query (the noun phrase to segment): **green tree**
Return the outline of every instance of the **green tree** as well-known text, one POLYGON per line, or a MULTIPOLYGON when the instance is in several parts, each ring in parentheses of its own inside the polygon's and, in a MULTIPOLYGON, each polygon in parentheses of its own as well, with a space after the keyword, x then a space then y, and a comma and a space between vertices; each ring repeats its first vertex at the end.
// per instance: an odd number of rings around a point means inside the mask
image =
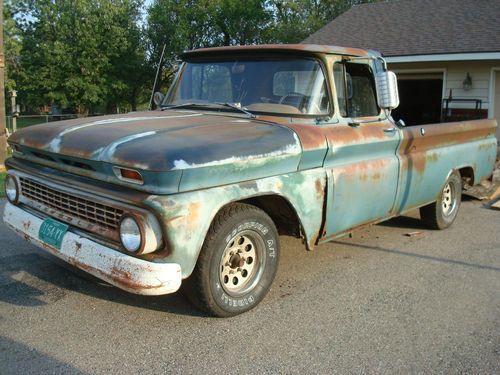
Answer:
POLYGON ((4 50, 6 66, 5 73, 5 90, 8 91, 17 89, 17 84, 20 74, 22 74, 20 64, 22 45, 22 39, 21 32, 13 18, 14 14, 13 6, 11 1, 5 1, 3 10, 4 22, 4 50))
POLYGON ((135 81, 132 78, 141 73, 143 58, 140 47, 140 33, 138 24, 140 0, 57 0, 31 0, 20 4, 19 11, 25 17, 20 17, 20 26, 23 32, 23 51, 21 59, 21 65, 25 75, 22 86, 26 102, 34 107, 46 104, 57 103, 64 107, 73 107, 80 113, 87 113, 99 105, 109 108, 125 101, 133 103, 135 81))
POLYGON ((18 89, 19 102, 34 109, 46 104, 56 104, 83 113, 101 111, 114 112, 117 107, 135 110, 137 106, 148 102, 151 89, 162 50, 166 46, 165 58, 161 61, 159 90, 165 91, 172 81, 179 56, 183 51, 201 47, 263 43, 286 43, 299 42, 353 5, 377 0, 154 0, 146 10, 145 20, 140 13, 145 0, 5 0, 5 42, 7 62, 7 87, 18 89))
POLYGON ((213 30, 213 36, 211 40, 211 45, 222 45, 226 46, 233 45, 239 45, 260 43, 264 40, 263 35, 266 29, 271 26, 272 16, 271 11, 267 6, 266 1, 260 0, 245 0, 241 1, 235 0, 211 0, 208 9, 209 20, 211 24, 210 30, 213 30))
POLYGON ((164 92, 171 83, 176 70, 176 62, 183 51, 210 45, 209 38, 210 34, 209 17, 207 10, 209 6, 209 0, 154 0, 152 4, 147 11, 147 20, 145 30, 145 36, 148 46, 147 61, 150 71, 150 82, 152 86, 159 62, 161 75, 156 89, 164 92), (160 62, 163 46, 166 46, 164 59, 160 62))
POLYGON ((152 69, 151 76, 153 78, 164 45, 166 45, 165 57, 161 67, 162 74, 158 88, 164 91, 169 85, 173 77, 175 62, 183 51, 201 47, 258 43, 265 41, 264 32, 272 23, 272 15, 266 1, 262 0, 155 0, 148 10, 146 33, 146 38, 149 45, 149 62, 152 69))

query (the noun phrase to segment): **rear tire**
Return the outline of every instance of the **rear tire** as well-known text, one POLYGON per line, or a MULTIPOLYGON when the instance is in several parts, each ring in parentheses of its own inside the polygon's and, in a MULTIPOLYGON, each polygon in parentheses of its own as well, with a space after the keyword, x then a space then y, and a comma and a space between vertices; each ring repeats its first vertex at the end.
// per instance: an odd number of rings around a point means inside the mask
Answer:
POLYGON ((277 271, 279 252, 279 240, 277 231, 273 222, 265 212, 253 206, 245 204, 233 204, 219 212, 212 223, 199 256, 197 264, 191 276, 184 284, 184 291, 189 300, 196 306, 212 315, 219 317, 226 317, 238 315, 255 307, 264 297, 268 291, 277 271))
POLYGON ((429 228, 442 230, 449 227, 454 221, 457 215, 461 203, 462 185, 462 181, 459 172, 455 171, 450 174, 436 202, 420 208, 420 213, 421 219, 429 228))

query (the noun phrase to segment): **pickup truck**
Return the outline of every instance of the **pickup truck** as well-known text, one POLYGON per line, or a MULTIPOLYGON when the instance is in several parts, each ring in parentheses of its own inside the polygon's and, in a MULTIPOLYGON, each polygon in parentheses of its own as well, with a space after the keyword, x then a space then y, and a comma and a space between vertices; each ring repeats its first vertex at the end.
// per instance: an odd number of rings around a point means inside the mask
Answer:
POLYGON ((83 118, 33 126, 14 133, 8 140, 14 154, 7 162, 5 224, 29 241, 76 267, 129 292, 146 295, 162 295, 177 291, 181 286, 194 305, 217 317, 233 316, 255 307, 269 290, 278 267, 281 234, 302 238, 307 250, 362 226, 377 223, 419 208, 422 220, 431 228, 443 229, 454 223, 461 201, 462 183, 476 184, 492 174, 497 150, 494 119, 405 127, 401 121, 395 122, 390 113, 399 103, 396 78, 379 53, 360 49, 312 45, 263 45, 200 49, 183 53, 183 63, 167 95, 155 94, 158 110, 94 118, 83 118))

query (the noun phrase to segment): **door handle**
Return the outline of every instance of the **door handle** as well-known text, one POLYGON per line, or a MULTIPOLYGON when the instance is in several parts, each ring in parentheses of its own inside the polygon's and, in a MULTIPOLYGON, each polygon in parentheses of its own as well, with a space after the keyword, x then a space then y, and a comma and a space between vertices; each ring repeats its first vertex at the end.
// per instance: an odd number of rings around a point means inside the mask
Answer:
POLYGON ((388 128, 385 128, 383 129, 384 133, 392 134, 396 132, 396 128, 392 127, 388 128))

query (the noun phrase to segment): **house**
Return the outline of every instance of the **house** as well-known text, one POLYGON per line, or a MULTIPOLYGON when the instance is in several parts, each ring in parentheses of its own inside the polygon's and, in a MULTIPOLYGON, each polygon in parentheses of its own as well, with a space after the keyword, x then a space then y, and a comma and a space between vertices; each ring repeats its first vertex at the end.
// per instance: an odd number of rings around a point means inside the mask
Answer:
MULTIPOLYGON (((405 113, 404 121, 409 125, 477 118, 496 118, 500 125, 500 0, 401 0, 359 5, 353 7, 307 38, 304 43, 335 45, 358 47, 380 51, 398 77, 401 105, 392 115, 399 120, 398 113, 405 113)), ((500 127, 496 134, 500 140, 500 127)))

